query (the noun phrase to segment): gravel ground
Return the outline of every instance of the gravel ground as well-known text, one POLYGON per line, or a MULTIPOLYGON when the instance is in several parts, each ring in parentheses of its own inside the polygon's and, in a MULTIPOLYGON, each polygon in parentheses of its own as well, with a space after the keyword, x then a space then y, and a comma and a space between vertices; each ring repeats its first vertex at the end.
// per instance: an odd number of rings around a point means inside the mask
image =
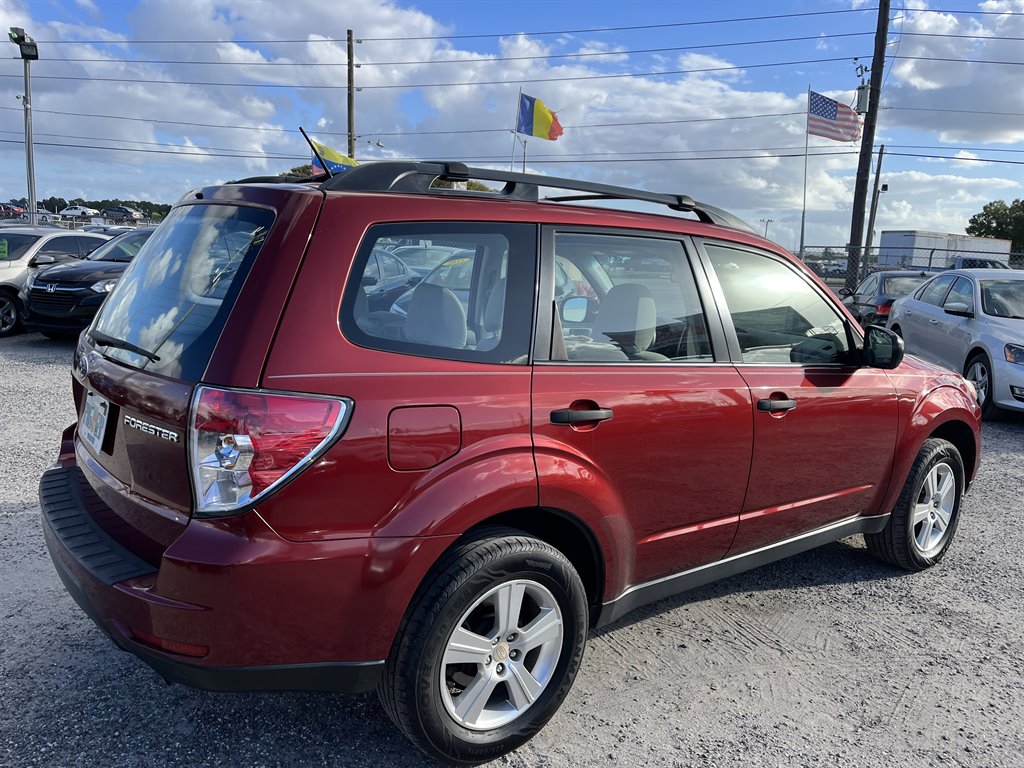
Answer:
MULTIPOLYGON (((856 537, 654 605, 593 636, 574 690, 557 716, 534 740, 495 766, 867 766, 1024 766, 1024 666, 1020 657, 1024 627, 1024 525, 1024 417, 984 426, 984 455, 980 475, 968 498, 956 542, 940 567, 908 576, 873 560, 856 537)), ((73 345, 27 334, 0 342, 0 498, 0 766, 358 766, 369 768, 426 764, 388 722, 373 696, 349 697, 325 694, 212 694, 166 685, 140 661, 115 649, 73 603, 56 576, 43 545, 36 501, 38 476, 53 461, 61 429, 73 420, 67 372, 73 345)))

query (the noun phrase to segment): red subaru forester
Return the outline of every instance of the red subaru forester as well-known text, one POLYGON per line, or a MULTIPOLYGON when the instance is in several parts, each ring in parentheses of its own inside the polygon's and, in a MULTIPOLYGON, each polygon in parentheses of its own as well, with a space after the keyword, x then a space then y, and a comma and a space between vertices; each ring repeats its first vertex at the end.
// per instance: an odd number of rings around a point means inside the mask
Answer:
POLYGON ((177 204, 117 284, 75 351, 72 383, 79 420, 64 433, 58 462, 40 481, 46 543, 68 591, 110 637, 170 680, 212 690, 275 689, 377 691, 390 717, 417 746, 437 758, 462 763, 483 762, 525 743, 557 711, 580 668, 587 633, 640 605, 856 533, 885 561, 912 571, 932 566, 947 552, 979 460, 979 411, 973 389, 961 376, 903 356, 901 339, 881 327, 862 330, 828 289, 798 261, 731 215, 687 197, 445 163, 374 163, 315 180, 253 180, 193 191, 177 204), (583 198, 639 200, 666 208, 666 216, 570 204, 583 198), (437 263, 407 265, 401 253, 434 254, 437 263), (438 182, 490 182, 488 193, 438 182))

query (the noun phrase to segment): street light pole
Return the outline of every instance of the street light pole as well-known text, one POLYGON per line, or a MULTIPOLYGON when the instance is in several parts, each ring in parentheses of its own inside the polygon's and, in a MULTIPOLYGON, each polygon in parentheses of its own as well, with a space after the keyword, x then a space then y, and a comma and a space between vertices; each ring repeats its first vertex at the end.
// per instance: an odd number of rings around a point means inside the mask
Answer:
POLYGON ((31 100, 30 61, 38 59, 38 49, 34 39, 27 35, 23 28, 11 27, 9 33, 9 39, 19 47, 24 66, 24 72, 25 92, 22 98, 24 110, 26 165, 26 172, 28 191, 27 209, 29 224, 36 224, 36 198, 33 147, 31 100))

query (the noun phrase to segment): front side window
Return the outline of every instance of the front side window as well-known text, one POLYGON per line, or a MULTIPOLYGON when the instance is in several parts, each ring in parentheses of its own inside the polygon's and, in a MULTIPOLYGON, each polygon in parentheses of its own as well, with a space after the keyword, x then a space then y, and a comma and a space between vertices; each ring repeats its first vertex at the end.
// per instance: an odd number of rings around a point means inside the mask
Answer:
POLYGON ((949 292, 942 306, 947 306, 953 303, 961 303, 966 305, 969 311, 974 311, 974 286, 969 279, 962 277, 958 277, 949 292))
POLYGON ((785 363, 814 364, 843 362, 850 345, 845 321, 810 284, 790 266, 768 255, 710 244, 705 246, 711 263, 721 285, 740 347, 743 363, 785 363))
MULTIPOLYGON (((357 257, 352 273, 360 277, 347 285, 340 318, 342 330, 353 342, 370 348, 436 358, 499 363, 526 363, 528 357, 534 302, 534 278, 536 271, 536 227, 524 224, 475 223, 385 224, 370 229, 357 257), (395 241, 445 243, 444 258, 422 277, 406 270, 382 249, 395 241), (384 281, 392 269, 402 270, 409 280, 399 280, 393 289, 388 282, 378 286, 373 279, 379 274, 384 281)), ((394 252, 401 259, 400 248, 394 252)))
POLYGON ((53 238, 48 241, 41 246, 38 252, 41 256, 43 254, 52 255, 72 255, 77 257, 80 253, 78 243, 78 238, 73 236, 62 236, 53 238))
POLYGON ((567 360, 579 362, 598 363, 709 361, 712 355, 705 317, 691 269, 680 241, 648 237, 609 235, 595 233, 556 233, 555 238, 555 276, 556 300, 567 360))

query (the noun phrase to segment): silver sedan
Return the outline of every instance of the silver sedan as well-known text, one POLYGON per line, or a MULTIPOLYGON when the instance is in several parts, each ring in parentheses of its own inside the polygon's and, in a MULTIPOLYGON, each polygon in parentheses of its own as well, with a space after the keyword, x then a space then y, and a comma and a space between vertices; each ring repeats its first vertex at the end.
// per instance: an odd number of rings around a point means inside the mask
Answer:
POLYGON ((941 272, 910 295, 894 302, 887 326, 903 338, 908 352, 963 374, 975 385, 984 417, 993 417, 999 408, 1024 412, 1024 271, 1012 270, 970 269, 941 272))

